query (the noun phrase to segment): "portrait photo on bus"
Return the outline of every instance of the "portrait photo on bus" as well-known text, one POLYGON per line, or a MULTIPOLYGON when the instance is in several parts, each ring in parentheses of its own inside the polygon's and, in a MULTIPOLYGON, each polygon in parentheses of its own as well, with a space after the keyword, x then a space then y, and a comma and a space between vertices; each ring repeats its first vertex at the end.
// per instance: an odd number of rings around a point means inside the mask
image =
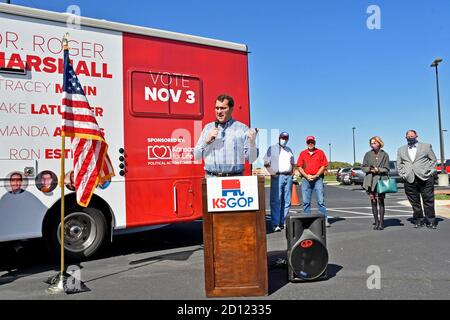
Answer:
POLYGON ((74 175, 74 171, 72 170, 68 172, 67 172, 65 176, 64 183, 67 189, 69 189, 71 191, 75 191, 74 175))
POLYGON ((28 186, 28 180, 25 178, 23 173, 18 171, 17 171, 9 173, 5 180, 4 185, 5 189, 11 194, 20 194, 24 192, 28 186))
POLYGON ((58 179, 55 173, 51 171, 47 170, 46 170, 39 173, 36 178, 35 181, 37 189, 44 193, 50 193, 56 188, 58 183, 58 179))

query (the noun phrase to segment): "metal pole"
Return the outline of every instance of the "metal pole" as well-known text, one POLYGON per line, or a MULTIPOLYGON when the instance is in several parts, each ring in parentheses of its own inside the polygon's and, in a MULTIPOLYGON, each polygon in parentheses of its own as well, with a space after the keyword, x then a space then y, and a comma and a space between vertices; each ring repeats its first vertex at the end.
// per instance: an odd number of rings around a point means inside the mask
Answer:
POLYGON ((354 161, 353 166, 356 162, 356 158, 355 147, 355 131, 356 127, 354 127, 352 128, 353 132, 353 149, 354 161))
POLYGON ((331 160, 332 162, 331 157, 331 143, 329 143, 329 170, 331 173, 331 160))
POLYGON ((64 216, 65 206, 64 185, 63 181, 65 174, 65 136, 62 135, 62 144, 61 167, 61 209, 60 216, 61 214, 60 220, 61 218, 60 239, 61 237, 60 244, 60 253, 61 257, 60 264, 60 270, 61 274, 64 274, 65 269, 64 252, 64 236, 65 238, 64 231, 64 222, 65 217, 64 216))
POLYGON ((440 99, 439 87, 438 72, 438 64, 435 65, 436 75, 437 92, 438 110, 438 124, 439 128, 440 148, 441 158, 442 172, 440 173, 446 173, 444 147, 443 134, 441 122, 441 118, 440 99))

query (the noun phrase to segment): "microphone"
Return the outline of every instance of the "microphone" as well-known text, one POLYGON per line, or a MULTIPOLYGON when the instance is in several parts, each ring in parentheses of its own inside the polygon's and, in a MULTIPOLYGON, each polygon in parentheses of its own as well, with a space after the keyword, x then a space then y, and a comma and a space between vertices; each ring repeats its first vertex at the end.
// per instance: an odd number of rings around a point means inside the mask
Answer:
MULTIPOLYGON (((220 120, 216 120, 215 123, 215 128, 218 128, 220 122, 218 121, 220 120)), ((215 140, 215 136, 214 138, 213 136, 211 142, 215 140)))

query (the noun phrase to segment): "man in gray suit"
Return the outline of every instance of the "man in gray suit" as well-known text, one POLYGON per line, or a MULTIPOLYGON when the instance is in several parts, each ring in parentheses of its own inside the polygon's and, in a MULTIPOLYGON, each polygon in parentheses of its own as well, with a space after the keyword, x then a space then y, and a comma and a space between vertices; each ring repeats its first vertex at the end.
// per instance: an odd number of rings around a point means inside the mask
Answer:
POLYGON ((415 229, 424 226, 424 211, 427 221, 427 227, 436 229, 434 201, 434 175, 436 171, 436 165, 437 159, 430 144, 418 142, 418 137, 416 131, 412 130, 407 130, 406 137, 408 144, 398 149, 397 156, 397 162, 399 175, 405 180, 405 193, 413 209, 413 217, 415 220, 415 229), (421 197, 423 202, 423 209, 422 211, 421 197))

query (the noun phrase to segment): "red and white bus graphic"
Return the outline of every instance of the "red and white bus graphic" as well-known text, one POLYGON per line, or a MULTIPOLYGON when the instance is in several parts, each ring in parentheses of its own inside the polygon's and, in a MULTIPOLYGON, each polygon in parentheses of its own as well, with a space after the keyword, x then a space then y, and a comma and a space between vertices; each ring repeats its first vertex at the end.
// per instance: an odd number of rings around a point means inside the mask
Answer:
MULTIPOLYGON (((247 46, 240 44, 92 19, 81 19, 82 28, 67 30, 67 15, 0 3, 0 204, 0 242, 43 237, 55 252, 59 252, 59 210, 61 199, 60 188, 44 193, 40 188, 40 177, 49 170, 58 186, 61 133, 59 113, 62 95, 62 35, 69 31, 70 56, 90 104, 96 111, 96 118, 109 144, 108 152, 116 174, 107 188, 97 189, 87 210, 79 209, 75 204, 75 194, 69 191, 65 196, 67 223, 78 227, 84 233, 77 236, 78 242, 66 240, 66 255, 77 260, 90 257, 113 235, 127 229, 162 225, 196 220, 202 217, 202 181, 205 175, 203 162, 192 160, 192 151, 204 126, 215 120, 214 104, 217 96, 225 92, 233 96, 236 106, 232 117, 250 127, 247 46), (89 227, 82 224, 87 215, 90 219, 89 227)), ((229 195, 240 195, 243 189, 229 189, 229 195)), ((245 175, 251 174, 251 165, 245 164, 245 175)), ((66 161, 67 171, 72 170, 70 161, 66 161)), ((70 160, 74 156, 69 150, 66 154, 70 160)))

